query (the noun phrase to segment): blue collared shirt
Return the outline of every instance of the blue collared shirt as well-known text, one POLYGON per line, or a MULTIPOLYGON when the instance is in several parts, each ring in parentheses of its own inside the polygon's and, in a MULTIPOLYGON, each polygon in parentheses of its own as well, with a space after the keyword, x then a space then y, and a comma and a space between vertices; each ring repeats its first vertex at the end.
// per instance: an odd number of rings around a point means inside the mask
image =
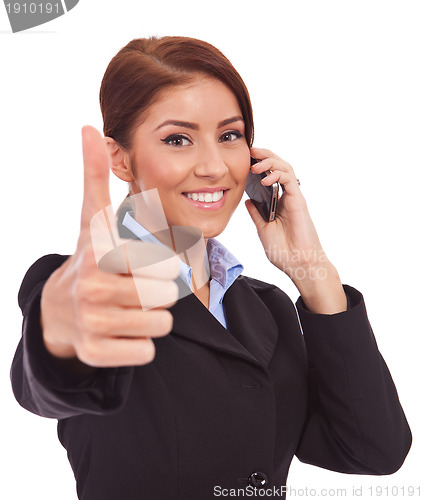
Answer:
MULTIPOLYGON (((208 258, 211 279, 210 283, 209 310, 220 323, 227 329, 227 325, 222 302, 225 294, 228 289, 243 271, 244 267, 223 245, 214 238, 209 238, 206 247, 205 262, 208 258)), ((127 212, 122 222, 122 224, 141 240, 159 244, 163 244, 140 224, 127 212)), ((180 277, 191 290, 192 268, 180 259, 180 277)))

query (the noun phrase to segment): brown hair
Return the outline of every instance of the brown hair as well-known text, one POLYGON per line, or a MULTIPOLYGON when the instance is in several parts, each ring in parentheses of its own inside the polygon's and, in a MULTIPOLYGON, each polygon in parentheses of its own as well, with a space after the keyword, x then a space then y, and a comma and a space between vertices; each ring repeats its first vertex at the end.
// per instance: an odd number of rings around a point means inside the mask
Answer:
POLYGON ((104 124, 103 131, 105 136, 111 137, 125 149, 131 149, 134 130, 142 121, 149 106, 155 102, 167 88, 189 82, 198 73, 216 78, 225 84, 234 94, 238 102, 245 124, 245 138, 250 147, 253 142, 253 116, 251 103, 248 91, 242 79, 229 60, 216 48, 207 42, 187 37, 166 36, 135 39, 130 42, 117 53, 110 62, 103 77, 100 90, 100 103, 104 124))

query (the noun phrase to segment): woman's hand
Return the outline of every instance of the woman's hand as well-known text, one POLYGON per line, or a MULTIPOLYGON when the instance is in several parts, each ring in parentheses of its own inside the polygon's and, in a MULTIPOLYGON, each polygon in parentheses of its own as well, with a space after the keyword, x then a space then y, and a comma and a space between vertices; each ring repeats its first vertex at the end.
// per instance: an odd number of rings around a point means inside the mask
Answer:
POLYGON ((321 263, 326 263, 327 259, 323 250, 313 223, 308 211, 306 201, 297 182, 295 174, 291 165, 270 151, 265 149, 251 148, 251 155, 259 161, 250 168, 256 174, 269 170, 273 173, 261 181, 264 186, 270 186, 277 181, 284 189, 283 195, 278 200, 275 220, 269 223, 264 220, 250 199, 246 202, 246 206, 257 228, 259 237, 264 247, 267 257, 274 265, 294 279, 310 266, 314 267, 321 263))
POLYGON ((266 254, 271 263, 288 275, 300 291, 308 309, 320 312, 329 310, 336 312, 346 309, 346 298, 336 270, 327 257, 322 247, 316 230, 309 213, 305 199, 302 193, 291 165, 267 149, 251 148, 251 155, 259 161, 250 168, 255 175, 270 169, 271 174, 261 181, 263 185, 270 186, 277 181, 283 188, 283 193, 278 200, 275 221, 266 223, 250 199, 246 201, 246 207, 256 226, 258 233, 266 254))
MULTIPOLYGON (((44 286, 41 298, 41 322, 45 345, 49 352, 59 358, 75 358, 92 367, 109 367, 144 364, 152 361, 156 352, 151 338, 166 335, 172 330, 173 316, 164 307, 143 311, 132 274, 111 274, 100 270, 97 265, 90 234, 90 223, 93 216, 111 204, 109 192, 109 174, 110 160, 107 148, 99 132, 91 127, 84 127, 82 132, 84 165, 84 197, 81 218, 81 227, 76 251, 66 262, 51 275, 44 286)), ((176 257, 162 262, 153 275, 137 270, 137 285, 149 290, 149 296, 154 303, 161 303, 169 307, 177 301, 178 288, 173 279, 179 275, 179 263, 176 257)))

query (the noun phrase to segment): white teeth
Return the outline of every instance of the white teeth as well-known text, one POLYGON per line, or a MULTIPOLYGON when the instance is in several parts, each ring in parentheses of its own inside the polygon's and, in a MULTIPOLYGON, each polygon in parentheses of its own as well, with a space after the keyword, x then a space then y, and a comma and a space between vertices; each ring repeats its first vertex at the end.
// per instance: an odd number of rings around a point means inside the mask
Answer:
POLYGON ((221 191, 216 191, 212 193, 208 192, 208 193, 201 192, 197 193, 186 193, 187 197, 194 200, 194 201, 209 202, 216 202, 220 200, 223 196, 224 192, 223 190, 219 190, 221 191))

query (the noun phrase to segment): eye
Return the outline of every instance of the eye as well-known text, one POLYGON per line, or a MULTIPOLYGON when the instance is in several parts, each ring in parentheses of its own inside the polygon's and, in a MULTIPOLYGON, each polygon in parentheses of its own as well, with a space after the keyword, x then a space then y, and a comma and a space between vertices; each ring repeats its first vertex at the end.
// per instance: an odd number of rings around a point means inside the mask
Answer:
POLYGON ((192 144, 191 140, 184 136, 185 135, 177 134, 172 134, 165 138, 166 139, 161 139, 162 142, 171 146, 178 147, 188 146, 188 145, 192 144))
POLYGON ((239 138, 243 137, 241 133, 235 130, 233 131, 225 132, 220 136, 219 141, 220 142, 231 142, 239 138))

